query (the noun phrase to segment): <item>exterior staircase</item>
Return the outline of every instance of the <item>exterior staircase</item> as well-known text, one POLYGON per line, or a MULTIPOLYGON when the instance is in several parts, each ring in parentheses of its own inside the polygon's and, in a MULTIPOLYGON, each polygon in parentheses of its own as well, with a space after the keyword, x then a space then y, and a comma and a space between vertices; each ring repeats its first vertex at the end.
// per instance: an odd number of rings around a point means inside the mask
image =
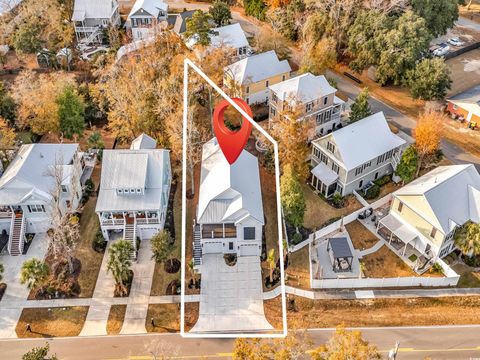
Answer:
POLYGON ((137 251, 136 246, 136 224, 132 224, 126 223, 124 229, 124 239, 130 241, 132 244, 133 250, 131 254, 131 258, 135 260, 136 260, 136 255, 137 251))
POLYGON ((13 216, 10 231, 10 238, 8 248, 10 255, 14 256, 21 255, 23 251, 25 240, 25 218, 23 213, 21 213, 21 216, 15 216, 18 215, 14 213, 13 216))
POLYGON ((94 42, 98 36, 102 34, 103 29, 99 26, 96 30, 91 33, 88 37, 81 40, 80 39, 79 45, 82 46, 86 46, 94 42))
POLYGON ((193 251, 194 265, 199 267, 202 263, 202 251, 200 238, 200 225, 196 224, 194 226, 193 233, 194 237, 193 246, 193 251))
POLYGON ((401 160, 401 155, 398 153, 394 153, 391 159, 391 163, 394 170, 396 170, 401 160))

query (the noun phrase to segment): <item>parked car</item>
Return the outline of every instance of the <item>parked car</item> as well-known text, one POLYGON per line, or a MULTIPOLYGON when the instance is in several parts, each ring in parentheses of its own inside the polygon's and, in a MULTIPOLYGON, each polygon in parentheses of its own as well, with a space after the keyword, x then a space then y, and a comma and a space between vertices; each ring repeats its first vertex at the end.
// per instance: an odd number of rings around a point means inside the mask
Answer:
POLYGON ((433 51, 433 55, 439 57, 445 56, 450 50, 450 48, 447 44, 443 43, 442 43, 437 46, 439 47, 434 50, 433 51))
POLYGON ((453 38, 449 38, 447 42, 451 45, 459 47, 459 46, 463 46, 464 44, 464 42, 463 42, 457 37, 453 38))

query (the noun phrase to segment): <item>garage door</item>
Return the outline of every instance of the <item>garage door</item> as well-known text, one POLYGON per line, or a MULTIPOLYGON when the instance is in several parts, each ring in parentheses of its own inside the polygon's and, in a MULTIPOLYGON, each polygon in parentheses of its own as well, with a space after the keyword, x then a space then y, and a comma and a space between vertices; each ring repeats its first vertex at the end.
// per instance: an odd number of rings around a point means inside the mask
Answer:
POLYGON ((258 245, 256 244, 245 244, 240 246, 240 255, 243 256, 260 256, 260 250, 258 245))
POLYGON ((152 238, 159 230, 160 229, 154 228, 141 228, 140 231, 140 238, 143 240, 148 240, 152 238))
POLYGON ((222 242, 206 242, 203 244, 202 251, 204 254, 209 253, 222 253, 223 251, 223 249, 222 242))

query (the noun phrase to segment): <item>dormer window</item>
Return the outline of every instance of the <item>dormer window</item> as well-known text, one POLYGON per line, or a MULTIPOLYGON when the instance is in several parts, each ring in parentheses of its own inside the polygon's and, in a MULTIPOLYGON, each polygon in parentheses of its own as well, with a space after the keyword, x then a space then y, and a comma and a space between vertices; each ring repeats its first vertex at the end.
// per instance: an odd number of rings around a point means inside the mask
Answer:
POLYGON ((117 193, 118 195, 122 195, 123 193, 123 189, 117 189, 117 193))
POLYGON ((136 191, 137 194, 141 194, 142 190, 141 192, 141 189, 137 188, 136 191))

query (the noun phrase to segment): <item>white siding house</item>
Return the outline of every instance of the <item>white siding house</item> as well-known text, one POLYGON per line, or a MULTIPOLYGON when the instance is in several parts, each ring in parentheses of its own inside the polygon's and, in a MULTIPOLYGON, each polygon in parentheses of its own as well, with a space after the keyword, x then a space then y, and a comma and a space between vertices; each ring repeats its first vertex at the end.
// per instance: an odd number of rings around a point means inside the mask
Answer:
POLYGON ((143 141, 138 137, 130 149, 120 150, 105 150, 103 154, 100 189, 96 207, 96 212, 99 218, 103 236, 107 241, 120 237, 130 240, 136 249, 136 237, 141 240, 148 240, 163 228, 167 211, 172 176, 170 164, 170 156, 168 150, 152 148, 151 144, 154 140, 150 138, 146 141, 146 135, 142 135, 143 141))
POLYGON ((270 90, 269 101, 270 121, 274 121, 289 112, 296 114, 298 120, 311 122, 315 135, 324 135, 338 128, 341 122, 341 115, 345 102, 335 95, 337 90, 329 84, 326 78, 322 75, 316 76, 310 73, 306 73, 270 86, 270 90))
POLYGON ((361 190, 370 182, 393 173, 399 163, 406 141, 392 133, 382 111, 333 132, 312 142, 311 171, 311 185, 325 196, 330 198, 336 191, 342 195, 350 194, 355 190, 361 190))
POLYGON ((12 255, 18 255, 22 253, 25 240, 25 233, 44 233, 51 227, 51 217, 52 195, 58 185, 54 177, 59 176, 63 179, 61 186, 61 207, 63 211, 68 207, 77 208, 82 195, 82 187, 80 182, 85 166, 78 144, 31 144, 21 146, 16 156, 0 178, 0 221, 1 247, 7 245, 8 252, 12 255))
POLYGON ((234 84, 238 87, 241 87, 244 100, 249 104, 267 103, 269 96, 269 91, 268 87, 289 78, 291 68, 287 60, 280 61, 274 50, 247 57, 236 62, 228 66, 224 69, 224 85, 234 84))
POLYGON ((101 42, 103 37, 103 30, 111 26, 119 26, 121 21, 120 22, 119 6, 117 0, 75 0, 74 5, 74 9, 72 17, 72 21, 74 22, 76 37, 80 43, 88 44, 96 42, 101 42))
POLYGON ((126 25, 128 29, 130 29, 134 41, 147 39, 155 34, 155 30, 159 24, 167 20, 168 5, 160 0, 137 0, 131 10, 128 16, 126 25))
MULTIPOLYGON (((214 34, 210 35, 210 43, 209 48, 219 48, 223 46, 232 48, 236 57, 243 58, 247 56, 250 48, 248 41, 244 32, 239 23, 234 23, 236 24, 232 24, 212 29, 214 34)), ((186 40, 186 44, 190 49, 194 48, 198 41, 198 37, 195 35, 186 40)))
POLYGON ((215 138, 203 145, 199 197, 196 215, 195 236, 194 248, 202 252, 194 254, 196 265, 201 264, 201 254, 212 253, 236 254, 240 256, 260 256, 261 252, 264 218, 258 159, 248 152, 244 150, 236 161, 231 166, 226 160, 215 138))

